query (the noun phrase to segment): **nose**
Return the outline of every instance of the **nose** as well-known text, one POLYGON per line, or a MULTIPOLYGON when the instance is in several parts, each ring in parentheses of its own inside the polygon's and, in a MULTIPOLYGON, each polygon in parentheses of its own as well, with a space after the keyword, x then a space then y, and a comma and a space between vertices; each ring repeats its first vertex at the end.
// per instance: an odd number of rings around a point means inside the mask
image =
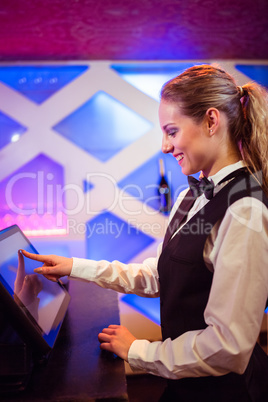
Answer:
POLYGON ((162 152, 167 154, 168 153, 172 152, 173 148, 173 146, 169 141, 169 140, 164 137, 163 136, 162 145, 162 152))

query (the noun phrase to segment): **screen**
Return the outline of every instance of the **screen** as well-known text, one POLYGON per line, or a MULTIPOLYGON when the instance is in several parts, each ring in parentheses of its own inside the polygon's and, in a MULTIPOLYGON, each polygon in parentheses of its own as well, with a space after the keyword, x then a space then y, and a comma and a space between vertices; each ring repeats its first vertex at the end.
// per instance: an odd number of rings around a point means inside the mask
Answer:
POLYGON ((16 225, 0 231, 0 279, 2 286, 1 291, 6 291, 13 300, 14 306, 22 312, 25 320, 30 322, 36 333, 40 334, 49 347, 53 346, 65 314, 70 297, 65 288, 59 282, 52 282, 48 280, 41 275, 34 273, 35 268, 42 266, 42 263, 24 257, 18 250, 23 249, 33 253, 37 253, 37 251, 16 225))

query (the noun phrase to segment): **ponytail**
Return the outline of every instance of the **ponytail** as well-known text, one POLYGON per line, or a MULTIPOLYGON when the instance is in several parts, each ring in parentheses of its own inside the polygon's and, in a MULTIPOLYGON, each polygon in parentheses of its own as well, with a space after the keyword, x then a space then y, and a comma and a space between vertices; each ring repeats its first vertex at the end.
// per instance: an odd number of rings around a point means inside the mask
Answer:
POLYGON ((248 83, 242 87, 244 95, 241 99, 241 103, 244 117, 244 126, 241 132, 241 140, 240 140, 242 156, 252 174, 262 171, 262 188, 268 196, 268 95, 266 89, 255 83, 248 83))

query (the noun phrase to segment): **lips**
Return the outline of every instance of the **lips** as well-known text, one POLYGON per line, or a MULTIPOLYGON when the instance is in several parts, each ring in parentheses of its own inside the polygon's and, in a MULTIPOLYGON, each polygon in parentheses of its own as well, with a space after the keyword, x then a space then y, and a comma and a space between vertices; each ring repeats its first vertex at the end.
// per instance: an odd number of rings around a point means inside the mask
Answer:
POLYGON ((179 163, 183 160, 184 156, 184 155, 185 154, 181 153, 177 155, 174 155, 174 156, 178 162, 179 163))

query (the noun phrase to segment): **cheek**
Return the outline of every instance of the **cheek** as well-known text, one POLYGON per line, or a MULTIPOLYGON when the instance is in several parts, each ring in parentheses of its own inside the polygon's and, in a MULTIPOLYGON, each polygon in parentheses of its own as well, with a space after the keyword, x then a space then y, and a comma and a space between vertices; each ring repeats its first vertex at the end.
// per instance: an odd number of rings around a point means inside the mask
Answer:
POLYGON ((207 158, 208 152, 207 147, 205 147, 203 143, 193 141, 192 144, 191 143, 187 149, 186 154, 186 155, 191 163, 191 164, 196 165, 198 166, 203 164, 204 160, 207 158))
POLYGON ((197 161, 199 162, 203 160, 207 157, 207 148, 202 147, 199 143, 193 150, 192 155, 196 160, 197 161))

